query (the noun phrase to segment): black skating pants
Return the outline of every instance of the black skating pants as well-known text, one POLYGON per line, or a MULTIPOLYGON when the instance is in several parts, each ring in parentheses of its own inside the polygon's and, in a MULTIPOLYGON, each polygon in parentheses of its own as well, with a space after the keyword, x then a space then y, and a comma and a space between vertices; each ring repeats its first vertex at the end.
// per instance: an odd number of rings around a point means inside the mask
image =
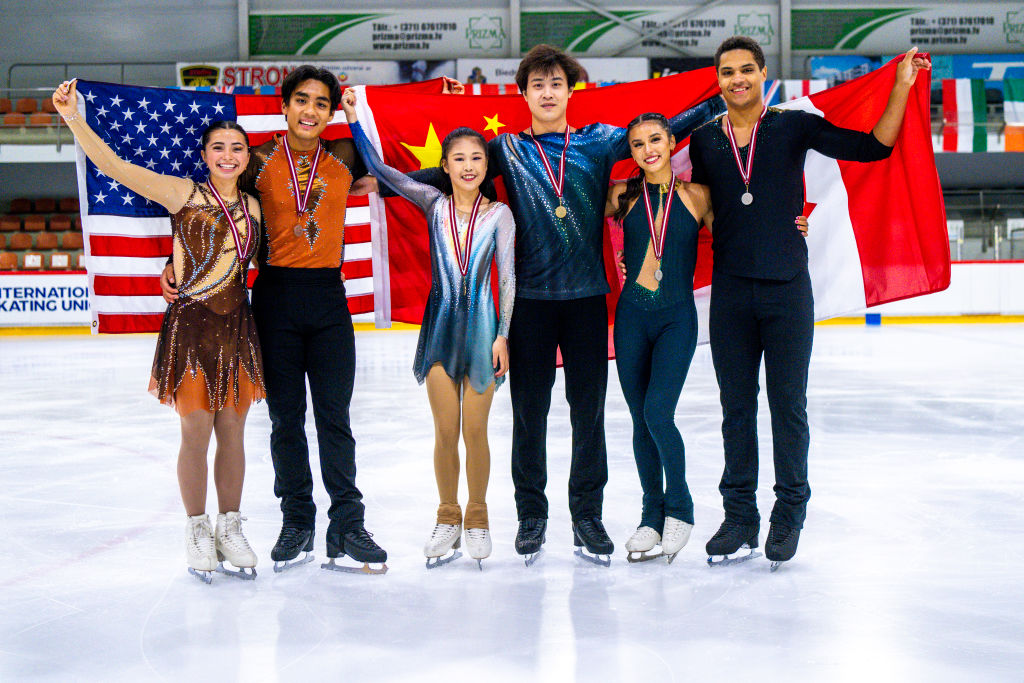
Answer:
POLYGON ((556 350, 561 349, 572 432, 572 451, 568 489, 572 521, 601 516, 604 486, 607 482, 607 458, 604 428, 604 410, 608 371, 608 323, 606 298, 602 295, 582 299, 558 301, 516 298, 510 328, 510 387, 514 422, 511 465, 519 519, 548 517, 546 444, 548 415, 556 370, 556 350))
POLYGON ((719 489, 723 497, 726 518, 739 522, 759 523, 756 495, 759 462, 756 423, 759 371, 763 355, 772 429, 776 500, 770 520, 802 529, 810 492, 807 477, 809 434, 806 411, 806 393, 813 334, 813 301, 809 275, 806 270, 789 282, 738 277, 715 271, 713 276, 709 325, 712 356, 719 387, 723 416, 722 430, 724 443, 725 466, 719 489))
POLYGON ((331 503, 328 513, 332 528, 343 532, 363 526, 364 508, 360 491, 356 488, 355 442, 350 425, 349 411, 355 375, 355 347, 352 321, 338 269, 281 268, 264 265, 254 283, 252 306, 262 348, 269 413, 272 425, 271 452, 275 473, 274 492, 279 497, 285 525, 311 529, 315 526, 315 506, 312 495, 313 485, 305 429, 306 407, 306 381, 308 377, 318 441, 321 473, 331 503))

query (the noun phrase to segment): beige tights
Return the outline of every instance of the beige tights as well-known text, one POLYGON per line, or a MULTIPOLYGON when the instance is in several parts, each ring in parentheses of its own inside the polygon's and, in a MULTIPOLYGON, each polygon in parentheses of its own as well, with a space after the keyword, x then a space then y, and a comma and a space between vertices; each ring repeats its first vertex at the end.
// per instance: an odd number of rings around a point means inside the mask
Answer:
POLYGON ((467 377, 463 381, 463 396, 460 404, 459 385, 450 378, 440 364, 435 364, 430 370, 426 379, 427 392, 435 424, 434 467, 440 499, 436 523, 445 524, 464 524, 465 528, 489 528, 485 499, 490 467, 490 458, 487 437, 487 423, 494 390, 493 382, 481 395, 472 388, 467 377), (460 428, 466 451, 466 468, 469 496, 464 523, 458 500, 458 489, 460 466, 458 450, 460 428))

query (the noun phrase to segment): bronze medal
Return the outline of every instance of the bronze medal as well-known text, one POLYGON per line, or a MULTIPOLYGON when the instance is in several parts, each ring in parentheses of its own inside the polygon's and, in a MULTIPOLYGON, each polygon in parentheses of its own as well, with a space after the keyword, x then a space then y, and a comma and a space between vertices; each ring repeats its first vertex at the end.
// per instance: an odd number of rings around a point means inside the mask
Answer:
POLYGON ((296 223, 293 228, 293 232, 297 237, 302 236, 305 232, 304 226, 300 223, 296 223))

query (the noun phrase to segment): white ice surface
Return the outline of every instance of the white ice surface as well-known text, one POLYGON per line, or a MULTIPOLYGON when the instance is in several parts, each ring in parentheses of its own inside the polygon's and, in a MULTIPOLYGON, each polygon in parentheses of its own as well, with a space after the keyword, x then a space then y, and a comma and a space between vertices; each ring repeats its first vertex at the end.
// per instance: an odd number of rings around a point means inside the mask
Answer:
MULTIPOLYGON (((416 332, 358 333, 358 372, 352 415, 368 527, 390 554, 390 572, 382 577, 321 572, 327 502, 315 469, 318 511, 317 562, 275 576, 268 556, 281 522, 268 449, 269 424, 265 404, 251 411, 246 439, 248 466, 243 503, 247 535, 261 558, 255 584, 220 576, 208 587, 185 573, 184 518, 175 478, 178 420, 145 391, 154 340, 150 337, 0 337, 0 680, 335 681, 804 681, 1022 680, 1024 653, 1024 325, 818 327, 809 388, 812 490, 807 523, 796 559, 772 575, 764 558, 731 568, 707 568, 702 547, 722 519, 717 483, 721 470, 720 410, 708 347, 699 347, 676 416, 687 446, 688 480, 696 503, 696 529, 675 563, 626 564, 622 547, 639 518, 640 491, 630 447, 630 421, 611 365, 606 420, 610 473, 603 518, 618 548, 610 569, 584 565, 572 555, 566 488, 569 446, 568 411, 560 372, 549 423, 550 522, 546 557, 528 570, 512 549, 516 520, 509 469, 510 407, 507 386, 496 397, 490 425, 492 468, 489 504, 495 551, 481 572, 466 558, 428 573, 420 550, 432 526, 437 498, 432 469, 432 428, 427 401, 410 370, 416 332)), ((760 509, 766 520, 773 500, 768 410, 762 393, 760 509)))

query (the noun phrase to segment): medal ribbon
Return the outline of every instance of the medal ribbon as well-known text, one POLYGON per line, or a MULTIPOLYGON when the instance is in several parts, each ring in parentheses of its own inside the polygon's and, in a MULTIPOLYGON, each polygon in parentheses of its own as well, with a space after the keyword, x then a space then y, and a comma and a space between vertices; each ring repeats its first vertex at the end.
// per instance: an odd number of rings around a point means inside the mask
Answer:
POLYGON ((242 268, 242 264, 252 244, 254 234, 254 230, 251 217, 243 194, 239 191, 239 199, 246 222, 247 228, 247 233, 244 248, 241 243, 237 227, 224 201, 211 181, 207 180, 207 184, 217 202, 223 211, 226 218, 234 240, 239 259, 240 270, 242 268))
POLYGON ((752 167, 756 145, 757 133, 760 125, 768 109, 767 107, 763 107, 762 111, 754 125, 752 130, 748 153, 745 168, 741 158, 733 131, 732 125, 728 115, 725 116, 727 133, 733 155, 743 181, 748 192, 752 173, 752 167))
POLYGON ((286 136, 282 136, 285 151, 295 195, 296 209, 300 221, 305 213, 314 183, 314 181, 320 158, 322 147, 319 140, 317 142, 317 148, 311 163, 307 185, 305 190, 300 199, 300 186, 296 168, 286 136))
POLYGON ((468 225, 464 254, 460 245, 454 200, 453 196, 449 197, 449 223, 458 264, 461 274, 464 278, 468 270, 473 235, 481 201, 482 199, 482 194, 478 194, 473 206, 468 225))
POLYGON ((655 222, 655 217, 646 187, 644 189, 643 195, 652 245, 656 259, 660 262, 661 261, 669 219, 673 196, 675 189, 675 176, 673 175, 670 185, 669 191, 663 211, 663 217, 660 235, 656 235, 654 226, 655 222))
POLYGON ((561 200, 564 191, 565 169, 565 156, 567 148, 569 144, 570 136, 569 126, 567 124, 564 139, 564 143, 559 162, 559 173, 557 182, 551 165, 543 149, 532 133, 532 127, 530 130, 530 136, 533 143, 536 147, 550 181, 554 188, 557 197, 561 200))

